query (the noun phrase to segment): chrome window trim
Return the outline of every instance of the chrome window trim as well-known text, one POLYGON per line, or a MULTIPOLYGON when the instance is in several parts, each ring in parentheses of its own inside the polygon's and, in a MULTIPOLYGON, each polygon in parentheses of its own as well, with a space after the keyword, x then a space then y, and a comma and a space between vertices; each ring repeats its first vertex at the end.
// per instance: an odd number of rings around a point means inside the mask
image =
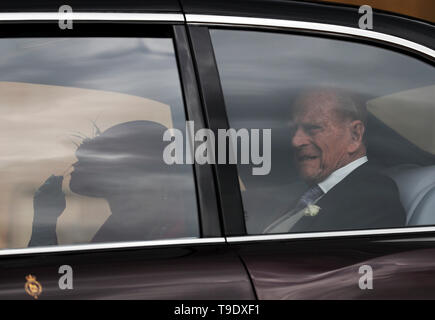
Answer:
MULTIPOLYGON (((424 54, 435 59, 435 50, 403 38, 373 31, 337 25, 290 20, 262 18, 231 16, 187 14, 184 16, 180 13, 131 13, 109 12, 77 12, 69 13, 47 12, 1 12, 0 21, 45 21, 70 19, 74 20, 99 21, 127 21, 184 22, 191 24, 224 25, 272 27, 290 29, 320 31, 330 33, 349 35, 376 40, 401 46, 424 54)), ((214 244, 231 243, 256 242, 280 240, 307 239, 341 237, 401 234, 430 232, 435 232, 435 227, 410 227, 404 228, 368 230, 341 231, 267 235, 254 235, 227 237, 205 238, 190 238, 166 240, 160 240, 125 242, 71 245, 59 245, 40 247, 9 249, 0 249, 0 256, 35 254, 69 252, 97 250, 158 247, 178 245, 214 244)))
POLYGON ((397 228, 383 229, 361 230, 338 231, 322 232, 309 232, 305 233, 283 234, 250 235, 246 236, 236 236, 227 238, 227 242, 230 243, 254 242, 268 241, 304 239, 329 238, 334 237, 368 236, 375 235, 387 235, 416 233, 429 232, 435 232, 435 225, 430 227, 409 227, 397 228))
POLYGON ((183 14, 179 13, 132 13, 110 12, 74 12, 70 13, 48 12, 0 12, 0 21, 28 21, 63 20, 67 19, 74 20, 105 21, 154 21, 177 22, 184 22, 185 20, 183 14))
POLYGON ((324 32, 349 35, 376 40, 401 46, 405 48, 414 50, 429 56, 435 59, 435 51, 423 45, 398 37, 374 31, 337 25, 329 24, 279 19, 260 18, 231 16, 209 15, 186 14, 186 22, 189 24, 210 24, 225 25, 270 27, 290 29, 320 31, 324 32))
MULTIPOLYGON (((396 45, 422 53, 432 58, 435 58, 435 51, 423 45, 398 37, 374 31, 337 25, 281 19, 258 18, 233 16, 186 14, 186 23, 193 25, 199 24, 212 25, 245 26, 271 27, 276 28, 303 30, 318 31, 330 33, 349 35, 380 41, 396 45)), ((428 232, 435 232, 435 227, 406 227, 402 228, 377 229, 365 230, 336 231, 328 232, 312 232, 306 233, 284 234, 251 235, 243 236, 234 236, 226 238, 228 243, 257 242, 279 240, 307 239, 356 236, 384 235, 417 233, 428 232)))
MULTIPOLYGON (((70 13, 48 12, 0 12, 0 21, 52 21, 69 19, 73 20, 90 21, 138 21, 161 22, 185 22, 184 15, 180 13, 131 13, 109 12, 74 12, 70 13)), ((35 254, 54 253, 75 252, 80 251, 118 249, 137 248, 160 247, 183 245, 212 244, 217 244, 226 243, 225 238, 220 237, 214 238, 188 238, 164 240, 121 242, 90 244, 66 245, 59 245, 11 249, 0 249, 0 256, 21 255, 35 254)))
POLYGON ((96 250, 119 249, 136 248, 136 249, 152 247, 160 247, 184 245, 213 244, 217 244, 226 243, 225 238, 221 237, 216 237, 214 238, 187 238, 164 240, 137 241, 127 242, 100 243, 96 244, 63 245, 58 245, 38 247, 11 249, 0 249, 0 256, 19 255, 50 253, 60 253, 82 251, 96 250))

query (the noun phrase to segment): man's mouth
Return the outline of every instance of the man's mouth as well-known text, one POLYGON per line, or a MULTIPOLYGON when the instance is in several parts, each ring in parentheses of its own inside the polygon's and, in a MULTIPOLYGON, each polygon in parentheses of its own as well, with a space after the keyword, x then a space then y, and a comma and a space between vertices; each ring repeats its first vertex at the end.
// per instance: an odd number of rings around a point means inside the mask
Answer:
POLYGON ((318 159, 318 156, 310 155, 298 155, 296 158, 298 162, 302 162, 307 161, 318 159))

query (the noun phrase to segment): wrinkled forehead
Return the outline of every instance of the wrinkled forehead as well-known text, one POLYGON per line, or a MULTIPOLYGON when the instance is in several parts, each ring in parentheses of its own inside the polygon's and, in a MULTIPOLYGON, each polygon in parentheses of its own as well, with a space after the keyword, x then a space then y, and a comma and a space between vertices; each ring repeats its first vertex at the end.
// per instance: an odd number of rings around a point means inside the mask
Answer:
POLYGON ((299 98, 292 106, 290 120, 292 122, 315 122, 334 121, 338 120, 338 114, 337 99, 333 96, 317 95, 313 95, 303 96, 299 98))

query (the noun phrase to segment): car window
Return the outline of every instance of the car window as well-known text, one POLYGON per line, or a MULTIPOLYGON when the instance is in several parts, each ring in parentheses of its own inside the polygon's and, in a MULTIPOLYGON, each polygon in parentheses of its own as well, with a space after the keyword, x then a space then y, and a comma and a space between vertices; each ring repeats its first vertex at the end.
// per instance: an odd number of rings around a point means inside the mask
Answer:
POLYGON ((162 156, 165 145, 162 136, 169 127, 183 130, 186 119, 173 42, 171 38, 88 38, 73 38, 5 38, 0 40, 0 150, 0 248, 22 248, 30 246, 182 238, 199 236, 198 216, 192 166, 172 166, 165 163, 162 156))
POLYGON ((376 46, 355 42, 315 36, 256 31, 213 29, 210 32, 223 92, 230 128, 271 129, 271 172, 266 175, 253 175, 251 164, 238 164, 238 172, 244 186, 241 191, 248 234, 289 233, 384 228, 435 224, 435 215, 431 209, 435 203, 435 141, 433 125, 435 113, 435 71, 431 64, 399 52, 376 46))

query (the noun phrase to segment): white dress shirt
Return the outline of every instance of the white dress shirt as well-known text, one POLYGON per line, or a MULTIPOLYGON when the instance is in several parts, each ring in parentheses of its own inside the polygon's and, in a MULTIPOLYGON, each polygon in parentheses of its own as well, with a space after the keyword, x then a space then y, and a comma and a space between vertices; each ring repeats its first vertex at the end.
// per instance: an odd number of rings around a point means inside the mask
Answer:
MULTIPOLYGON (((335 171, 324 180, 317 184, 322 190, 325 194, 341 181, 348 175, 357 168, 363 164, 368 161, 367 155, 360 158, 340 168, 335 171)), ((296 210, 291 210, 268 226, 262 233, 285 233, 291 231, 291 229, 304 215, 305 208, 297 212, 293 212, 296 210)), ((315 203, 323 197, 319 197, 314 203, 315 203)))
POLYGON ((343 167, 340 168, 335 171, 324 180, 322 182, 318 183, 318 185, 322 190, 325 194, 354 170, 363 164, 368 161, 367 155, 357 159, 353 161, 343 167))

